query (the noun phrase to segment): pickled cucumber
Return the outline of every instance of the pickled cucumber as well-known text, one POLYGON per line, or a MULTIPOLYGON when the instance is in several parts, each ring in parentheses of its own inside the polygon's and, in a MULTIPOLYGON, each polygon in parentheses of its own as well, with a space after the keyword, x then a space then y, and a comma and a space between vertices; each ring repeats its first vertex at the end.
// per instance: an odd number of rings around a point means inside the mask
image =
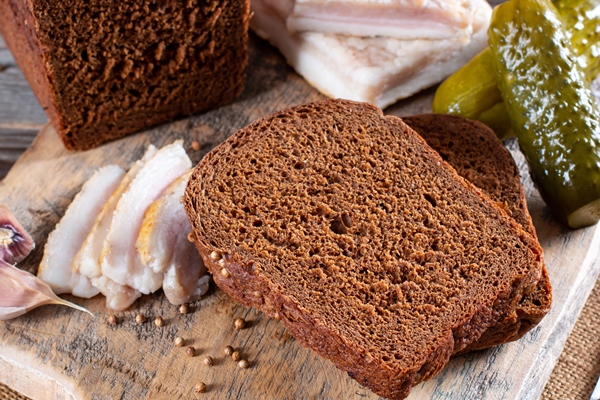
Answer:
POLYGON ((559 15, 553 4, 547 0, 511 0, 495 8, 488 33, 492 59, 501 94, 512 125, 519 140, 519 144, 528 161, 533 178, 544 200, 556 217, 574 228, 595 224, 600 218, 600 112, 584 74, 579 67, 568 36, 563 29, 559 15))
POLYGON ((553 3, 561 17, 571 44, 577 57, 577 61, 586 75, 588 80, 591 81, 597 77, 600 71, 600 0, 557 0, 553 3))
MULTIPOLYGON (((501 140, 514 136, 514 132, 507 118, 505 107, 497 99, 501 97, 499 91, 493 89, 497 84, 491 61, 490 49, 486 48, 476 57, 444 81, 437 90, 432 105, 433 112, 455 114, 480 121, 491 127, 501 140)), ((590 81, 596 78, 600 72, 600 0, 555 0, 554 3, 560 15, 569 38, 576 55, 578 63, 590 81)))
POLYGON ((507 115, 506 110, 498 87, 498 83, 494 71, 490 50, 487 48, 443 82, 437 90, 433 100, 432 109, 434 113, 454 114, 482 122, 491 128, 502 141, 515 135, 507 115))

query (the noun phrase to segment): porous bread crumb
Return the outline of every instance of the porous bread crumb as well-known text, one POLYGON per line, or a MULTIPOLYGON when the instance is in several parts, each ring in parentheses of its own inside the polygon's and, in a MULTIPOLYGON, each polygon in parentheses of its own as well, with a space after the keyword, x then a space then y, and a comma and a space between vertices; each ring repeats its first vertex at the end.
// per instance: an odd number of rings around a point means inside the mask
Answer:
POLYGON ((380 110, 366 104, 340 100, 327 100, 280 111, 239 131, 205 157, 193 173, 183 202, 197 239, 196 244, 217 285, 241 303, 259 308, 271 316, 277 315, 295 337, 381 396, 401 398, 407 395, 410 387, 440 371, 450 356, 473 342, 506 311, 515 307, 524 292, 536 285, 541 273, 541 247, 489 199, 456 174, 418 135, 395 117, 384 117, 380 110), (211 251, 225 255, 217 263, 210 258, 211 251), (230 279, 220 275, 222 264, 230 271, 230 279))

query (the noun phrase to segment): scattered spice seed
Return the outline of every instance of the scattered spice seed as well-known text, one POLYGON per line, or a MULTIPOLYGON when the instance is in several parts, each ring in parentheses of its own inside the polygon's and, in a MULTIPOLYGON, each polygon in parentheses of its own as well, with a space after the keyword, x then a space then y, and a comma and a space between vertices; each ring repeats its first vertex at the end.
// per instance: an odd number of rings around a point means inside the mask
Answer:
POLYGON ((138 314, 135 319, 137 324, 141 324, 145 323, 147 319, 145 315, 143 314, 138 314))
MULTIPOLYGON (((196 239, 195 233, 194 232, 190 232, 187 236, 187 240, 192 243, 194 243, 196 239)), ((179 202, 183 204, 183 201, 181 201, 179 202)), ((182 198, 183 200, 183 197, 182 198)))
POLYGON ((255 291, 254 294, 254 296, 258 298, 262 297, 262 293, 259 291, 255 291))
POLYGON ((192 149, 195 151, 197 151, 201 149, 201 145, 199 141, 195 140, 193 140, 191 144, 192 149))
POLYGON ((233 352, 234 351, 232 346, 226 346, 224 350, 224 352, 227 356, 231 356, 233 352))
POLYGON ((246 326, 246 321, 242 318, 236 318, 234 322, 235 328, 239 330, 244 329, 246 326))
POLYGON ((231 355, 232 360, 236 362, 241 360, 241 355, 238 351, 234 351, 231 355))
POLYGON ((217 261, 222 258, 221 257, 220 253, 219 253, 216 251, 212 251, 210 254, 210 258, 214 261, 217 261))
POLYGON ((212 358, 213 357, 207 356, 203 359, 203 363, 208 366, 212 366, 214 363, 214 362, 212 358))
POLYGON ((221 275, 225 278, 229 278, 231 276, 229 272, 226 268, 222 268, 221 271, 221 275))
POLYGON ((180 314, 188 314, 190 311, 189 305, 187 303, 183 303, 185 304, 180 305, 179 310, 180 314))
POLYGON ((238 362, 238 367, 244 369, 248 368, 250 364, 247 360, 243 359, 238 362))
POLYGON ((192 346, 188 346, 186 349, 186 355, 190 357, 194 357, 196 355, 196 351, 194 347, 192 346))
POLYGON ((162 317, 158 316, 155 320, 154 322, 157 327, 163 327, 165 325, 164 321, 162 317))
POLYGON ((176 337, 174 342, 176 347, 183 347, 184 343, 184 339, 181 337, 176 337))
POLYGON ((194 388, 194 391, 197 393, 202 393, 206 391, 206 387, 207 387, 205 383, 203 382, 199 382, 201 383, 196 384, 194 388))
POLYGON ((113 326, 117 325, 118 321, 117 317, 114 315, 112 315, 108 317, 108 323, 112 326, 113 326))
POLYGON ((221 259, 220 258, 218 262, 217 262, 219 266, 224 267, 225 267, 225 260, 226 259, 222 258, 221 259))

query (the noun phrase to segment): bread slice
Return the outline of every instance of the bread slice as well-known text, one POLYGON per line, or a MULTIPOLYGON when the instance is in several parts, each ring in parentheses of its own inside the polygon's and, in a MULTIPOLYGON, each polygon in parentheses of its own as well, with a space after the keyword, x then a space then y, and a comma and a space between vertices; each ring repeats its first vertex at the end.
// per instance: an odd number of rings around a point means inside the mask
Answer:
POLYGON ((203 158, 191 176, 183 201, 190 221, 195 243, 217 285, 242 304, 258 308, 270 316, 279 319, 300 342, 322 355, 379 395, 391 398, 405 398, 413 385, 430 378, 444 366, 451 355, 465 348, 510 310, 515 309, 523 294, 530 291, 540 279, 542 250, 537 242, 488 198, 454 171, 425 141, 398 118, 387 116, 370 104, 341 100, 327 100, 282 110, 239 131, 203 158))
POLYGON ((176 0, 111 2, 19 0, 0 0, 0 31, 38 99, 67 148, 81 150, 170 120, 227 104, 240 94, 243 88, 245 67, 247 63, 249 0, 180 1, 176 0))
MULTIPOLYGON (((533 237, 537 236, 527 208, 526 200, 518 169, 510 153, 489 127, 477 121, 468 120, 459 116, 439 114, 424 114, 402 118, 404 122, 421 135, 430 146, 463 177, 479 188, 491 199, 496 202, 533 237)), ((549 311, 552 303, 552 290, 547 270, 543 264, 541 278, 533 292, 524 296, 516 308, 503 316, 498 322, 483 333, 480 339, 466 347, 462 352, 486 348, 510 341, 517 340, 539 323, 549 311)))

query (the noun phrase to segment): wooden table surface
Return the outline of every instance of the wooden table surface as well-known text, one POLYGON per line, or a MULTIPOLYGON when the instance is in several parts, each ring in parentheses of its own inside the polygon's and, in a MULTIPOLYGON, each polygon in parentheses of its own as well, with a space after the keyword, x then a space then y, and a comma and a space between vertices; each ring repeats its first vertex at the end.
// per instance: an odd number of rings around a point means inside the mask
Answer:
POLYGON ((12 165, 23 152, 31 143, 39 131, 47 121, 47 116, 37 101, 24 77, 6 46, 4 41, 0 35, 0 180, 4 177, 12 165))
MULTIPOLYGON (((557 334, 545 337, 546 333, 537 334, 518 343, 509 351, 490 350, 489 356, 470 356, 451 363, 442 374, 441 383, 442 389, 453 389, 444 386, 444 376, 460 373, 476 366, 481 367, 482 375, 494 364, 513 362, 515 352, 526 356, 529 350, 525 347, 527 343, 537 341, 540 335, 548 345, 548 352, 536 354, 537 359, 523 373, 528 374, 528 385, 517 389, 499 386, 493 389, 497 398, 535 398, 539 396, 572 326, 575 318, 581 309, 597 275, 600 267, 593 259, 589 266, 593 280, 582 285, 582 276, 573 277, 573 283, 581 286, 582 290, 575 293, 564 293, 560 300, 573 305, 559 308, 562 319, 552 319, 552 332, 557 334), (567 314, 571 314, 571 318, 563 318, 567 314), (501 393, 511 393, 505 397, 501 393)), ((46 115, 38 104, 0 36, 0 178, 4 176, 10 167, 30 144, 47 121, 46 115)), ((260 382, 261 387, 288 388, 291 380, 293 386, 294 372, 301 373, 309 380, 320 381, 319 373, 331 374, 352 387, 342 390, 350 390, 358 397, 372 398, 372 394, 366 392, 353 381, 345 379, 343 375, 305 349, 292 345, 289 349, 294 352, 289 354, 290 360, 296 357, 306 358, 317 369, 310 371, 296 371, 285 365, 280 366, 280 372, 290 373, 279 381, 260 382)), ((255 310, 244 310, 223 297, 221 292, 210 302, 220 310, 212 323, 229 318, 234 315, 244 315, 259 325, 264 327, 267 332, 273 331, 272 338, 278 346, 287 346, 289 337, 280 327, 261 317, 255 310)), ((599 234, 592 232, 592 240, 581 232, 572 237, 567 237, 559 228, 540 234, 540 240, 560 242, 568 239, 590 241, 597 243, 599 234)), ((128 370, 127 363, 120 366, 119 372, 126 378, 132 379, 132 386, 150 384, 154 377, 142 375, 139 371, 128 370)), ((80 356, 84 361, 90 357, 104 358, 95 348, 88 349, 83 336, 79 342, 69 331, 62 333, 71 339, 70 345, 81 344, 84 349, 80 356), (89 350, 89 354, 84 353, 89 350)), ((430 106, 430 93, 410 99, 412 112, 427 112, 430 106)), ((124 337, 130 334, 137 335, 147 339, 145 335, 150 328, 137 329, 127 321, 126 332, 118 333, 124 337)), ((7 382, 15 386, 27 387, 28 383, 18 376, 0 376, 0 382, 7 382)), ((543 207, 539 202, 532 205, 536 211, 533 220, 542 223, 549 217, 539 210, 543 207)), ((433 382, 415 389, 415 393, 430 394, 439 389, 433 382)), ((164 303, 164 299, 152 296, 142 301, 140 308, 152 309, 151 301, 159 301, 164 303)), ((40 140, 47 144, 56 141, 51 131, 45 130, 40 140)), ((110 333, 110 329, 103 327, 97 321, 90 325, 100 332, 110 333)), ((257 109, 245 117, 259 118, 264 110, 257 109)), ((238 336, 225 332, 220 335, 225 340, 235 340, 238 336)), ((145 364, 160 362, 152 357, 141 357, 145 364)), ((486 378, 491 386, 501 383, 491 376, 486 378)), ((85 317, 77 315, 67 316, 75 321, 83 321, 85 317)), ((169 388, 165 385, 158 388, 153 385, 149 393, 169 388)), ((67 374, 73 373, 71 365, 68 361, 64 367, 67 374)), ((91 303, 95 313, 101 313, 100 306, 96 303, 91 303)), ((331 389, 324 386, 312 389, 317 393, 331 389)), ((167 336, 174 336, 175 326, 165 331, 167 336)), ((32 336, 27 338, 34 344, 44 342, 32 336)), ((187 374, 186 367, 177 364, 175 368, 187 374)), ((253 398, 247 394, 236 393, 234 397, 253 398)), ((190 317, 185 325, 189 325, 198 317, 190 317)), ((170 311, 169 320, 174 320, 178 317, 170 311)), ((43 387, 51 391, 58 388, 47 385, 43 387)), ((108 381, 101 383, 107 387, 115 384, 108 381)), ((82 387, 73 389, 73 393, 81 393, 82 387)), ((52 152, 60 154, 61 150, 53 147, 52 152)), ((396 110, 402 110, 403 103, 396 106, 396 110)), ((560 253, 551 253, 552 257, 560 257, 560 253)), ((258 351, 258 342, 253 351, 258 351)), ((62 311, 60 318, 67 315, 62 311)), ((80 354, 77 350, 70 354, 80 354)), ((330 390, 329 395, 337 392, 330 390)), ((150 346, 144 350, 153 350, 150 346)), ((74 349, 62 349, 69 352, 74 349)), ((263 363, 270 363, 263 358, 263 363)), ((15 369, 15 374, 22 371, 15 369)), ((148 342, 148 346, 156 345, 148 342)), ((236 377, 228 377, 235 381, 236 377)), ((307 96, 319 97, 311 94, 307 96)), ((137 139, 131 139, 132 143, 137 139)))

